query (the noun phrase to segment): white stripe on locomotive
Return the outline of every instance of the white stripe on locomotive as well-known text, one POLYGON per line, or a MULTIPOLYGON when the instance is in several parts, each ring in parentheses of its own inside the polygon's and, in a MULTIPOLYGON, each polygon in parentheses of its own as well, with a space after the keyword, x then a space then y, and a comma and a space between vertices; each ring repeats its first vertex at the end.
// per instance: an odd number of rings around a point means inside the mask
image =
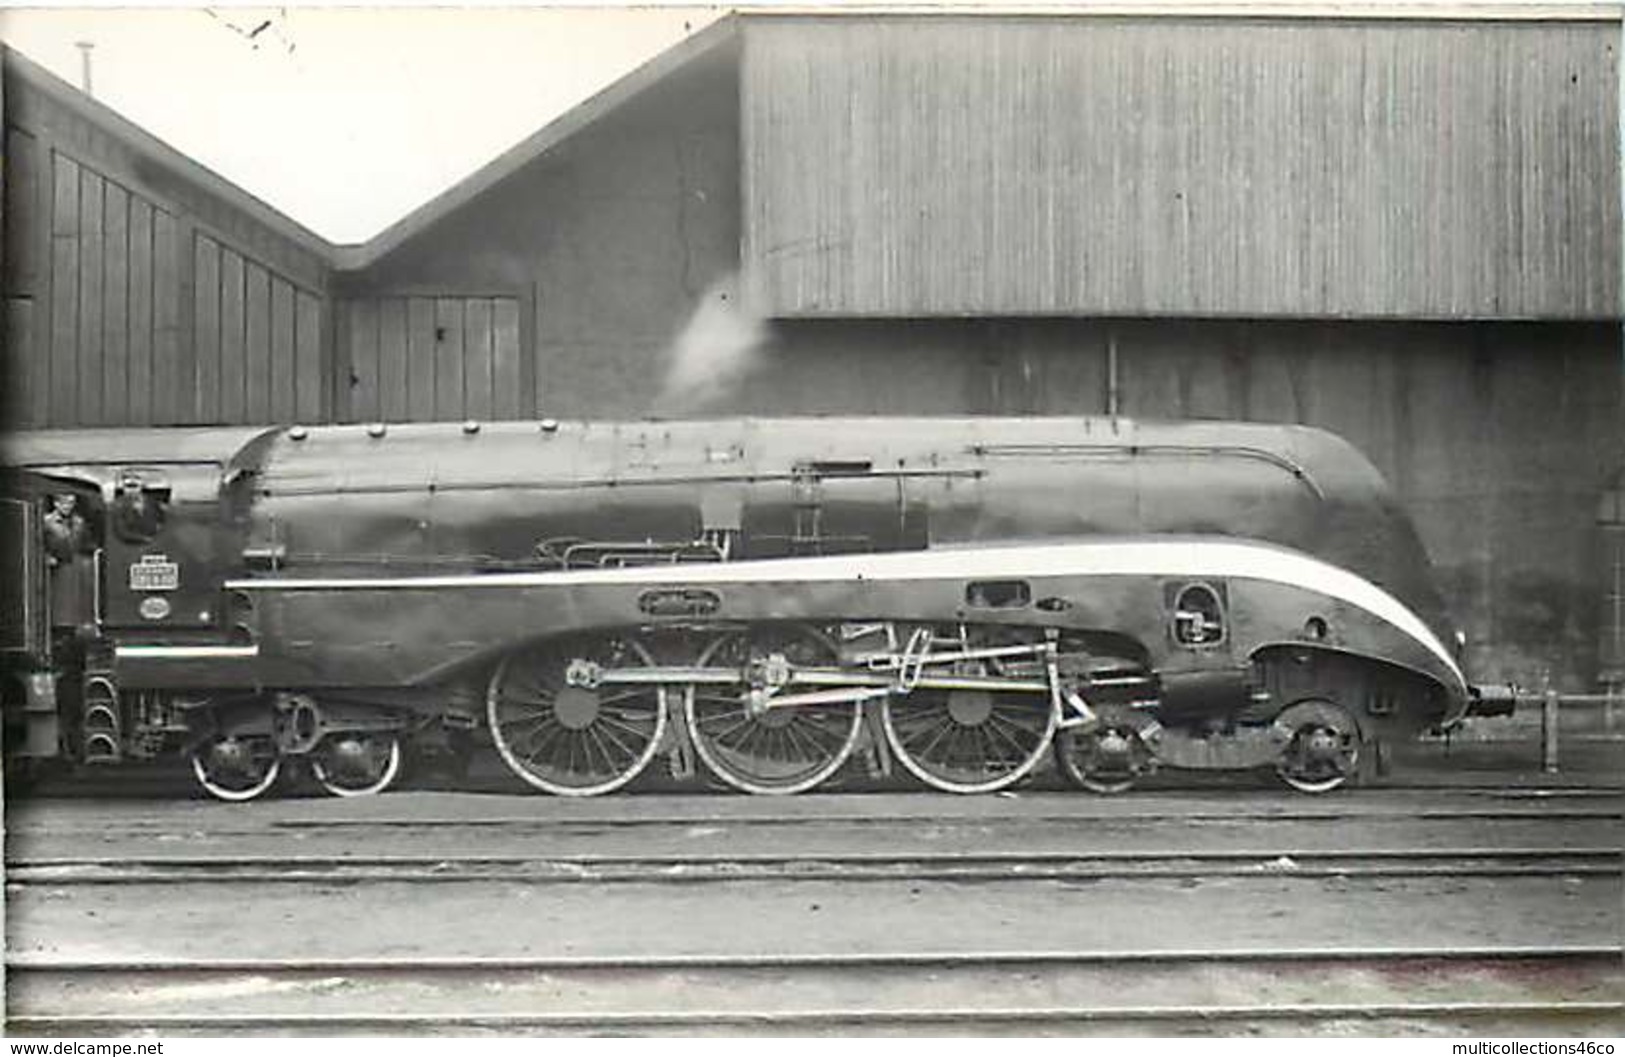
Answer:
POLYGON ((1230 540, 1168 539, 979 546, 962 544, 915 551, 756 560, 727 563, 646 566, 612 569, 375 578, 252 579, 228 581, 229 590, 301 590, 451 589, 610 585, 629 583, 703 585, 776 581, 828 582, 870 579, 894 580, 1020 578, 1073 575, 1136 575, 1178 578, 1227 578, 1275 583, 1320 593, 1362 609, 1404 632, 1426 648, 1454 675, 1464 693, 1466 677, 1442 642, 1413 611, 1389 593, 1360 576, 1306 554, 1267 544, 1230 540))

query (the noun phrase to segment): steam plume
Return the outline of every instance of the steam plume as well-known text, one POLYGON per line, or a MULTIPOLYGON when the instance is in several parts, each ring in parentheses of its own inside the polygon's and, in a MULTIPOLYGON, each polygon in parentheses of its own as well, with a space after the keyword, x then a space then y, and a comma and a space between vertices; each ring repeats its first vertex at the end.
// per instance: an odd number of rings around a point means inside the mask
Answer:
POLYGON ((717 404, 736 394, 744 378, 759 359, 758 354, 769 336, 767 324, 743 290, 738 274, 730 274, 710 284, 688 322, 673 343, 665 383, 653 407, 655 414, 667 417, 692 413, 717 404))

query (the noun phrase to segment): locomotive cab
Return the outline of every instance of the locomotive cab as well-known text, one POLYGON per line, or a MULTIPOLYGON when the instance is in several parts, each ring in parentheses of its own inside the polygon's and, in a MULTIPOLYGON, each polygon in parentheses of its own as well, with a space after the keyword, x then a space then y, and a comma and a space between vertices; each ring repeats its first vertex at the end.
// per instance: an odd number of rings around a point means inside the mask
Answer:
POLYGON ((168 639, 176 633, 218 630, 220 623, 219 574, 230 559, 223 537, 231 525, 221 508, 221 467, 217 465, 121 465, 107 484, 104 605, 101 621, 111 631, 151 633, 155 639, 168 639))
POLYGON ((17 628, 4 649, 6 721, 22 756, 42 758, 64 755, 83 762, 104 763, 161 752, 186 734, 167 694, 146 694, 136 667, 123 663, 125 652, 209 648, 229 635, 221 598, 235 520, 222 504, 222 479, 232 458, 254 434, 240 429, 85 433, 45 433, 9 438, 3 504, 7 534, 4 551, 21 576, 9 579, 2 603, 7 626, 17 628))

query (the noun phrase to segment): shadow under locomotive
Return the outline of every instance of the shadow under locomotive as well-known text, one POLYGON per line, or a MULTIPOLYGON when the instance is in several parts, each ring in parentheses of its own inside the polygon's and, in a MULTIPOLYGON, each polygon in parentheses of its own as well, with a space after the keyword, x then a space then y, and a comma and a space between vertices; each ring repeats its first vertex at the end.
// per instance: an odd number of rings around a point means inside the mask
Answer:
POLYGON ((1370 463, 1337 437, 1305 427, 1228 423, 1139 423, 1123 419, 880 419, 876 418, 598 424, 520 423, 305 428, 44 432, 9 439, 5 483, 4 712, 19 756, 110 763, 181 752, 210 794, 241 801, 266 793, 293 762, 338 796, 377 792, 395 781, 407 749, 458 756, 482 726, 517 777, 552 794, 587 795, 620 789, 666 753, 751 793, 791 793, 819 786, 860 750, 883 772, 894 764, 940 790, 984 793, 1022 780, 1051 752, 1068 778, 1095 791, 1119 791, 1155 768, 1273 768, 1295 789, 1325 792, 1380 764, 1383 746, 1496 705, 1470 685, 1418 536, 1370 463))

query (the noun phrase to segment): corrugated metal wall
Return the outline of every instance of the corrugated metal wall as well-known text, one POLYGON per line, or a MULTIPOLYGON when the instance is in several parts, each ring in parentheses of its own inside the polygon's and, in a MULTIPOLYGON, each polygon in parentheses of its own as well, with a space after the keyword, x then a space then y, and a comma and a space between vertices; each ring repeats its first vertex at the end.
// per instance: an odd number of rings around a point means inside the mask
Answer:
POLYGON ((347 421, 422 421, 514 419, 520 417, 523 385, 520 354, 520 304, 514 297, 370 297, 344 303, 339 340, 350 367, 348 394, 340 417, 347 421))
POLYGON ((325 350, 327 267, 320 257, 256 215, 270 212, 39 70, 7 53, 5 125, 5 422, 11 428, 319 421, 328 415, 332 360, 325 350))
POLYGON ((1610 317, 1618 315, 1619 232, 1616 23, 1489 23, 1063 18, 768 19, 747 21, 743 76, 745 260, 774 315, 1058 314, 1363 316, 1425 318, 1610 317))

